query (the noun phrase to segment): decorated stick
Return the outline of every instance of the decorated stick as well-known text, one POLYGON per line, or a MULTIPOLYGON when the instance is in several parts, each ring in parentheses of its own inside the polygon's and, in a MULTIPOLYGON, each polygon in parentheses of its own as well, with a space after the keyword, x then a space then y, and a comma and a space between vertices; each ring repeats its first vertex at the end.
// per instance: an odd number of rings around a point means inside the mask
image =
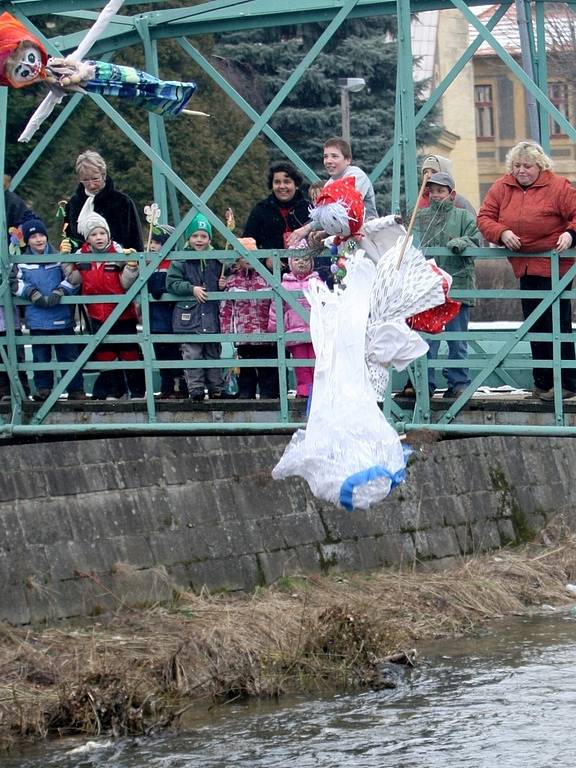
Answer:
MULTIPOLYGON (((232 208, 228 207, 225 212, 225 223, 228 229, 233 232, 236 226, 234 213, 232 208)), ((225 251, 231 247, 229 242, 227 241, 225 247, 225 251)))
POLYGON ((151 244, 153 229, 158 222, 161 212, 159 207, 154 201, 152 204, 144 207, 144 213, 146 217, 146 220, 149 225, 148 241, 147 242, 146 251, 149 252, 151 244))
MULTIPOLYGON (((228 207, 225 212, 225 223, 228 229, 233 232, 236 226, 234 213, 232 207, 228 207)), ((226 264, 223 262, 219 281, 219 285, 221 285, 225 279, 226 264)), ((230 244, 227 240, 224 248, 227 250, 231 248, 230 244)))
POLYGON ((409 239, 414 226, 415 220, 418 210, 419 204, 427 184, 428 178, 426 175, 422 181, 418 196, 415 203, 405 237, 401 247, 396 266, 397 271, 400 267, 407 245, 409 239))

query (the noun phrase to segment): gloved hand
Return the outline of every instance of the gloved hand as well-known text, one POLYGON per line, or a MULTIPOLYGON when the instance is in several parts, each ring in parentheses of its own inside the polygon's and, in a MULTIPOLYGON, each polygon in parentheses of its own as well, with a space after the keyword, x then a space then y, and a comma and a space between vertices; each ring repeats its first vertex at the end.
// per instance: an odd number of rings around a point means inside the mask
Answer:
POLYGON ((48 306, 46 302, 46 298, 40 291, 36 289, 32 289, 28 297, 31 302, 36 306, 40 308, 47 308, 48 306))
POLYGON ((465 250, 469 245, 469 241, 465 238, 460 237, 456 237, 449 240, 446 247, 452 251, 453 253, 458 254, 465 250))
POLYGON ((60 302, 63 295, 64 295, 64 291, 62 288, 58 288, 51 291, 51 293, 44 297, 45 303, 47 308, 55 306, 60 302))
POLYGON ((18 270, 16 266, 12 266, 9 277, 9 283, 10 291, 15 295, 17 295, 19 287, 18 270))
POLYGON ((154 290, 149 290, 150 294, 151 295, 153 299, 157 300, 161 299, 162 296, 165 291, 159 288, 154 290))
POLYGON ((63 239, 60 245, 60 252, 63 253, 71 253, 72 251, 72 244, 70 240, 71 239, 66 238, 64 239, 63 239))

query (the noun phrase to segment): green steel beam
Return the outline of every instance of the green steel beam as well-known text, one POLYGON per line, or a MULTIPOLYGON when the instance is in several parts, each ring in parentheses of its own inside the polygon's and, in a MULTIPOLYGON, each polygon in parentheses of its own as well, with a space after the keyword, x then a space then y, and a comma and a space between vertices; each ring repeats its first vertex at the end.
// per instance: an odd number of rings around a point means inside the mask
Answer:
POLYGON ((400 73, 399 79, 400 91, 395 97, 400 99, 400 110, 402 125, 402 145, 403 151, 404 185, 407 207, 411 210, 416 200, 419 188, 417 173, 416 144, 414 102, 413 59, 411 41, 411 18, 410 3, 405 0, 397 0, 397 9, 398 29, 397 33, 398 45, 398 57, 397 66, 400 73))
MULTIPOLYGON (((168 252, 196 210, 201 210, 238 253, 242 253, 271 284, 275 301, 280 308, 283 298, 301 308, 292 295, 285 296, 280 286, 279 261, 276 253, 272 274, 259 264, 251 252, 247 252, 207 206, 207 202, 259 133, 263 132, 312 179, 313 174, 268 125, 268 121, 344 19, 386 14, 397 14, 399 22, 399 55, 397 117, 395 143, 372 174, 372 178, 379 176, 390 157, 394 156, 394 199, 399 199, 401 154, 404 154, 407 197, 413 201, 417 184, 415 136, 415 128, 429 112, 485 39, 537 99, 543 111, 566 129, 562 116, 550 103, 545 95, 544 14, 544 2, 537 2, 536 33, 538 40, 538 81, 540 88, 525 82, 525 75, 511 57, 494 40, 491 31, 511 3, 501 3, 487 25, 482 25, 468 9, 484 3, 453 0, 442 2, 404 2, 393 0, 293 0, 288 7, 284 0, 217 0, 187 9, 165 9, 160 2, 144 14, 116 17, 100 46, 109 53, 123 47, 129 42, 143 44, 148 71, 156 71, 156 41, 168 37, 192 36, 226 28, 242 29, 317 21, 330 22, 328 27, 261 116, 238 96, 187 40, 180 40, 180 45, 193 59, 238 105, 254 124, 232 156, 199 197, 171 170, 163 119, 152 116, 150 124, 150 144, 146 143, 102 97, 90 96, 137 147, 151 159, 155 195, 165 204, 167 184, 173 207, 177 208, 176 189, 191 202, 192 207, 163 251, 168 252), (425 10, 457 7, 480 33, 415 117, 413 109, 412 60, 410 38, 410 14, 425 10)), ((481 360, 470 360, 470 368, 483 367, 473 384, 484 381, 489 374, 516 370, 527 364, 523 359, 513 359, 512 352, 520 339, 531 339, 543 335, 529 333, 532 323, 547 307, 552 306, 553 326, 551 335, 555 359, 548 363, 554 370, 555 382, 559 382, 560 360, 560 344, 564 337, 559 331, 558 296, 571 297, 572 291, 566 291, 567 282, 558 280, 558 262, 556 258, 552 291, 520 328, 520 337, 509 337, 496 356, 489 357, 488 366, 481 360)), ((151 430, 168 431, 237 430, 239 426, 184 424, 179 426, 154 423, 157 417, 152 396, 152 368, 158 368, 153 353, 154 335, 150 333, 146 281, 163 253, 146 265, 141 256, 142 274, 129 293, 118 302, 114 311, 116 316, 122 312, 122 305, 142 294, 143 328, 136 338, 143 348, 148 393, 147 418, 151 430)), ((33 16, 37 13, 66 13, 89 22, 96 17, 96 13, 85 9, 99 7, 103 2, 58 2, 54 0, 22 0, 21 2, 0 4, 21 17, 33 16)), ((446 423, 433 424, 427 386, 414 411, 418 425, 446 431, 462 432, 473 428, 453 421, 474 387, 452 405, 445 414, 446 423)), ((57 117, 48 137, 44 137, 14 179, 16 186, 43 151, 80 99, 74 96, 57 117)), ((284 344, 278 344, 278 365, 281 371, 280 429, 290 426, 285 371, 300 364, 285 360, 284 344)), ((51 52, 74 49, 85 32, 46 41, 51 52)), ((558 393, 555 405, 555 426, 532 428, 536 430, 572 430, 569 434, 576 434, 576 427, 566 427, 561 400, 558 393)), ((41 422, 73 373, 70 369, 61 379, 57 391, 37 412, 36 421, 41 422)), ((8 426, 6 430, 19 429, 39 433, 62 430, 62 426, 39 424, 8 426)), ((99 337, 94 337, 83 347, 84 370, 92 370, 103 367, 86 361, 99 337)), ((415 367, 418 390, 423 389, 427 360, 422 359, 415 367)), ((387 412, 404 428, 402 409, 395 403, 387 403, 387 412)), ((9 355, 0 355, 8 365, 16 360, 16 350, 24 341, 13 338, 9 355)), ((147 425, 121 425, 129 431, 142 431, 147 425)), ((282 313, 279 312, 279 339, 283 339, 282 313)), ((249 423, 240 427, 251 431, 262 427, 249 423)), ((115 430, 117 425, 99 425, 102 430, 115 430)), ((4 284, 4 299, 9 303, 12 299, 4 284)), ((214 366, 229 364, 228 360, 214 361, 214 366)), ((63 370, 63 364, 53 364, 53 370, 63 370)), ((272 430, 279 427, 275 423, 263 426, 272 430)), ((90 431, 90 427, 74 426, 80 431, 90 431)), ((504 429, 518 430, 514 425, 506 425, 504 429)), ((75 370, 82 367, 80 358, 75 365, 75 370)), ((29 362, 22 368, 32 370, 29 362)), ((520 292, 506 292, 510 297, 520 292)), ((413 418, 406 428, 416 423, 413 418)), ((574 132, 567 131, 574 141, 574 132)))
MULTIPOLYGON (((182 48, 193 60, 226 94, 244 113, 254 124, 263 117, 234 89, 210 63, 206 58, 185 39, 178 39, 178 43, 182 48)), ((309 180, 313 181, 319 178, 315 173, 269 125, 264 124, 261 131, 277 146, 296 167, 300 169, 309 180)))
MULTIPOLYGON (((538 61, 537 78, 538 85, 544 93, 548 94, 548 73, 546 49, 546 31, 545 27, 544 4, 541 2, 536 2, 535 8, 536 18, 536 32, 538 61)), ((549 154, 551 149, 549 118, 545 111, 542 110, 539 104, 540 142, 545 152, 549 154)))
MULTIPOLYGON (((345 0, 247 0, 243 2, 225 0, 200 4, 189 8, 146 11, 142 16, 147 17, 153 39, 162 39, 178 37, 190 37, 221 32, 263 28, 319 22, 330 23, 345 4, 345 0)), ((113 21, 93 50, 95 54, 105 51, 117 50, 139 42, 136 31, 129 29, 126 20, 131 17, 122 16, 113 21)), ((350 18, 358 18, 397 14, 396 0, 358 0, 356 7, 350 12, 350 18)), ((64 52, 69 52, 77 47, 86 30, 53 38, 55 45, 64 52)), ((438 2, 431 0, 413 0, 411 7, 412 13, 435 9, 450 8, 450 1, 438 2)), ((46 0, 44 13, 66 13, 69 9, 61 6, 66 0, 46 0)), ((484 5, 481 0, 466 3, 471 6, 484 5)), ((73 11, 70 16, 79 17, 73 11)))

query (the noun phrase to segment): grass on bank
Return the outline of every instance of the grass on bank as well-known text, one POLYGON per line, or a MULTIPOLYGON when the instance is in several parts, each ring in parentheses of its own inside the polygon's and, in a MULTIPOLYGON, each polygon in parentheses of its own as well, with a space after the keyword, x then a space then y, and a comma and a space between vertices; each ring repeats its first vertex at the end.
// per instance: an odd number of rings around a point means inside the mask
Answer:
POLYGON ((558 527, 538 543, 463 560, 457 568, 431 573, 414 567, 392 568, 370 573, 282 578, 277 584, 249 595, 215 595, 180 592, 172 606, 159 605, 145 610, 126 610, 79 625, 62 623, 38 628, 16 628, 0 624, 0 747, 7 747, 17 739, 37 739, 59 735, 140 734, 175 723, 192 702, 222 702, 244 697, 278 697, 287 692, 368 687, 375 681, 380 661, 392 652, 410 649, 422 640, 470 633, 482 620, 539 609, 543 604, 568 605, 574 602, 564 586, 576 578, 576 536, 558 527))

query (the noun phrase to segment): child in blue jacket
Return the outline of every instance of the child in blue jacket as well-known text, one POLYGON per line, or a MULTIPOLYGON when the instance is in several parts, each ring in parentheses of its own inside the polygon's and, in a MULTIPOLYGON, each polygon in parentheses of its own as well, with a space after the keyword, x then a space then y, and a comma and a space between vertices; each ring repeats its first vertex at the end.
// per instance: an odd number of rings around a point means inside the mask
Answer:
MULTIPOLYGON (((19 263, 18 280, 16 295, 30 300, 30 304, 25 307, 24 320, 32 336, 66 336, 74 333, 74 306, 59 304, 63 296, 78 294, 81 280, 80 274, 74 264, 65 264, 55 261, 50 263, 19 263)), ((23 255, 38 256, 57 253, 48 241, 48 233, 41 219, 28 219, 21 226, 25 247, 23 255)), ((34 400, 45 401, 50 394, 54 383, 54 375, 52 370, 36 370, 33 375, 35 387, 34 400)), ((79 355, 79 345, 72 343, 54 344, 56 359, 60 362, 74 362, 79 355)), ((67 388, 68 400, 86 400, 82 373, 78 372, 72 379, 67 388)), ((49 363, 52 358, 52 344, 33 343, 32 348, 34 363, 49 363)))

